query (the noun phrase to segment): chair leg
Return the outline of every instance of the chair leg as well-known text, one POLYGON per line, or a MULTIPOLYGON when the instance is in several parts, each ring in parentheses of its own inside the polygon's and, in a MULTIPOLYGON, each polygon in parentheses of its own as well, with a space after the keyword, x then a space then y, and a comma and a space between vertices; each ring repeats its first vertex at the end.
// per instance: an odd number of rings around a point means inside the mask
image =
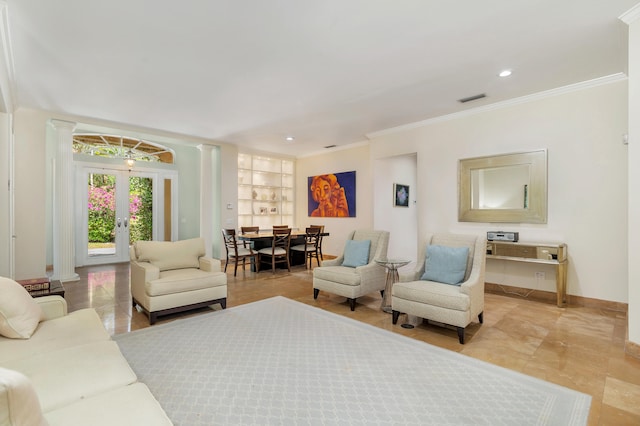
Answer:
POLYGON ((157 319, 157 313, 153 312, 150 312, 149 315, 149 324, 151 325, 155 324, 155 323, 157 319))
POLYGON ((237 275, 238 261, 237 257, 236 259, 235 257, 234 268, 234 278, 237 275))
POLYGON ((350 310, 353 311, 355 310, 356 300, 356 298, 348 298, 350 307, 350 310))
POLYGON ((314 299, 317 299, 319 293, 319 289, 315 288, 313 290, 314 299))
POLYGON ((226 309, 226 304, 227 300, 228 299, 224 298, 220 300, 220 302, 222 309, 226 309))
POLYGON ((478 316, 479 323, 482 324, 483 322, 483 312, 481 312, 478 316))
POLYGON ((392 322, 393 324, 397 324, 397 323, 400 313, 399 311, 392 310, 392 322))
POLYGON ((460 344, 464 344, 464 340, 465 328, 461 327, 457 327, 457 332, 459 339, 460 344))
POLYGON ((381 297, 384 298, 384 296, 385 290, 383 289, 384 290, 380 290, 381 297))
POLYGON ((228 261, 229 263, 229 259, 228 256, 225 262, 224 270, 225 274, 227 270, 228 261))

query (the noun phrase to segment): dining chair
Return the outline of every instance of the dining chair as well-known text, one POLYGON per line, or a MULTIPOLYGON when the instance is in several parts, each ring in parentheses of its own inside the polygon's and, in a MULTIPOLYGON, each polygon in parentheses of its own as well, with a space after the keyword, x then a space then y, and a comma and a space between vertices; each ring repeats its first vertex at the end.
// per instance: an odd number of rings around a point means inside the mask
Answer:
POLYGON ((308 226, 311 227, 320 228, 320 233, 318 245, 318 252, 321 260, 325 260, 324 259, 322 251, 323 234, 325 229, 325 225, 314 225, 312 224, 308 226))
POLYGON ((291 246, 290 250, 293 252, 302 252, 305 260, 305 269, 312 269, 312 260, 315 256, 318 266, 320 266, 319 251, 320 231, 320 227, 307 227, 305 231, 304 243, 291 246), (309 263, 307 268, 307 258, 309 263))
POLYGON ((246 260, 248 257, 253 264, 259 255, 249 246, 248 248, 244 241, 241 246, 238 246, 238 242, 236 238, 236 233, 235 229, 223 229, 222 232, 226 250, 226 259, 224 271, 226 272, 229 261, 233 260, 235 265, 234 268, 234 277, 237 273, 238 264, 242 259, 242 266, 244 272, 246 260))
POLYGON ((285 229, 290 227, 287 225, 273 225, 273 229, 285 229))
MULTIPOLYGON (((241 234, 253 234, 258 235, 259 233, 259 226, 242 226, 241 229, 241 234)), ((243 243, 245 247, 249 247, 254 250, 256 244, 252 241, 248 241, 244 240, 243 243)))
POLYGON ((289 257, 290 250, 291 228, 273 228, 273 238, 271 247, 266 247, 258 250, 258 254, 257 271, 259 272, 263 257, 271 258, 272 272, 275 273, 275 265, 278 263, 286 263, 288 271, 291 271, 289 257))

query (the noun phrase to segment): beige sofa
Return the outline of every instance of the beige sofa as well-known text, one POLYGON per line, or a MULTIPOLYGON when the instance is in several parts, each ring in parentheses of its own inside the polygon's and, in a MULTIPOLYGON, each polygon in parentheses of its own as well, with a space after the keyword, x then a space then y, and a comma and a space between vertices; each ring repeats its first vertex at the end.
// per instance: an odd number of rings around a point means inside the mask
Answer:
POLYGON ((58 296, 48 296, 34 299, 16 282, 0 276, 0 426, 17 425, 93 425, 172 425, 162 408, 146 386, 139 382, 115 342, 111 339, 94 309, 83 309, 68 314, 65 300, 58 296))
POLYGON ((150 324, 154 324, 159 316, 207 306, 219 303, 225 310, 227 293, 227 275, 221 270, 221 260, 205 257, 204 241, 202 237, 174 242, 154 241, 138 241, 130 248, 130 280, 133 306, 137 304, 149 315, 150 324))

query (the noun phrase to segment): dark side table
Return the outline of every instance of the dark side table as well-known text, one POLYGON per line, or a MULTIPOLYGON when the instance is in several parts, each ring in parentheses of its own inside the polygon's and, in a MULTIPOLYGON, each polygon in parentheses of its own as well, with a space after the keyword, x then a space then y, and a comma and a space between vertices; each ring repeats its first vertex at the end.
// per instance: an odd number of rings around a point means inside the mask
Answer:
POLYGON ((405 259, 392 259, 380 260, 375 260, 376 263, 386 268, 386 281, 384 293, 381 305, 382 310, 387 313, 391 313, 392 311, 391 305, 392 295, 392 287, 399 279, 398 268, 399 268, 408 264, 412 261, 405 259))
POLYGON ((58 280, 52 280, 49 285, 49 289, 33 290, 28 290, 29 294, 33 297, 40 297, 54 295, 58 295, 64 298, 65 290, 63 284, 58 280))

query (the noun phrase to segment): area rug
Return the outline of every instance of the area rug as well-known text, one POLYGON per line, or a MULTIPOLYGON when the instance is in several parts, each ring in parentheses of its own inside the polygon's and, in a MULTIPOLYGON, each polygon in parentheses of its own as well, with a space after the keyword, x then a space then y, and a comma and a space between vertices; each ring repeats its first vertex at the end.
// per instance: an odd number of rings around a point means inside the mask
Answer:
POLYGON ((282 297, 277 297, 153 327, 114 337, 141 382, 147 385, 176 425, 302 424, 359 425, 391 424, 438 425, 582 425, 587 423, 591 397, 564 387, 534 378, 282 297))

